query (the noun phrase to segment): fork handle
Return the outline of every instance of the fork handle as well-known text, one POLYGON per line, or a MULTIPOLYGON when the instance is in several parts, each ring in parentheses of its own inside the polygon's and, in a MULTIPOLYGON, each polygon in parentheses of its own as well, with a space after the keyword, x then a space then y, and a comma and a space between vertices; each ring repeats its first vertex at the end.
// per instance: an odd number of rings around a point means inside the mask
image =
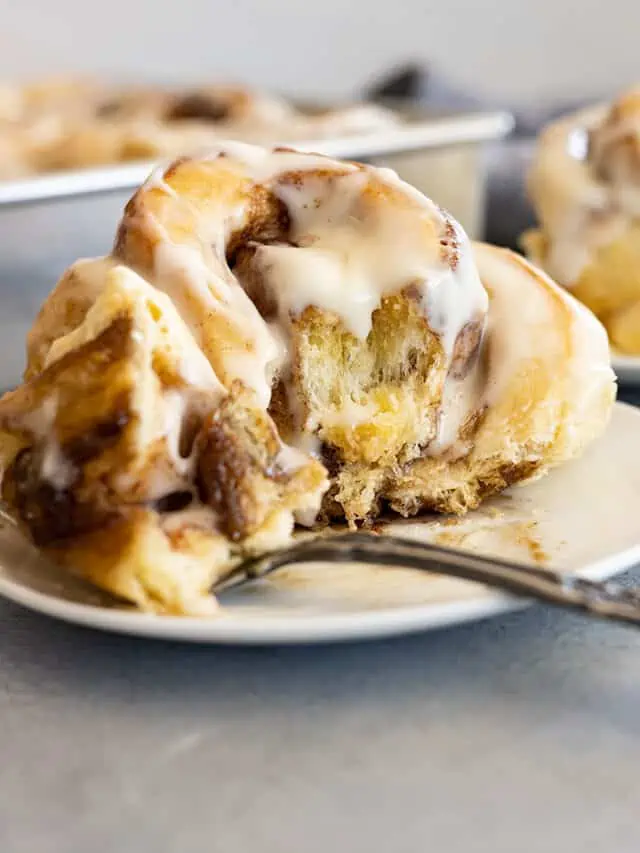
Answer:
POLYGON ((510 593, 597 616, 640 626, 640 595, 637 589, 626 588, 617 583, 593 581, 577 577, 573 574, 530 566, 515 562, 491 558, 403 538, 362 532, 349 532, 302 542, 285 550, 262 556, 242 564, 240 570, 250 578, 263 576, 287 565, 312 562, 317 560, 353 562, 408 568, 480 583, 510 593))

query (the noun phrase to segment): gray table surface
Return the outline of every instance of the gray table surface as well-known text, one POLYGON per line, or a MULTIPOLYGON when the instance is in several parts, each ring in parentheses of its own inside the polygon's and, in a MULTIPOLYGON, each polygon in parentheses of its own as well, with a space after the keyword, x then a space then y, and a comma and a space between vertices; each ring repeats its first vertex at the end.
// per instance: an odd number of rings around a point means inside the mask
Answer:
MULTIPOLYGON (((66 626, 0 601, 0 853, 328 853, 414 853, 425 851, 459 853, 638 853, 637 806, 640 795, 640 633, 541 608, 456 629, 381 643, 294 649, 237 649, 185 646, 118 637, 66 626)), ((0 223, 1 385, 11 385, 19 374, 24 335, 40 300, 64 265, 78 256, 80 243, 88 254, 108 247, 117 199, 106 209, 88 205, 79 220, 52 209, 50 218, 21 211, 0 223)))
POLYGON ((242 649, 184 646, 110 636, 57 623, 2 602, 0 653, 0 850, 4 853, 180 853, 229 851, 407 853, 427 850, 472 853, 635 853, 638 849, 640 698, 640 633, 540 608, 452 630, 387 642, 329 647, 242 649))

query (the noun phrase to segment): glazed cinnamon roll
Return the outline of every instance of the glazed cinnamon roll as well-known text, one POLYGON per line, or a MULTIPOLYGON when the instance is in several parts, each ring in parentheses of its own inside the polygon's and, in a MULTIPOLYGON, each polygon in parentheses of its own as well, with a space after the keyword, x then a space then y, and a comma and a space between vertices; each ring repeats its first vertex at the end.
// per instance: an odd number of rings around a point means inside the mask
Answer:
POLYGON ((507 486, 537 477, 575 455, 605 427, 615 391, 604 330, 586 310, 517 255, 483 245, 472 247, 456 221, 390 171, 281 148, 272 150, 234 142, 200 159, 184 158, 153 175, 127 205, 110 258, 76 263, 65 275, 43 307, 28 339, 28 364, 23 385, 0 400, 3 498, 18 522, 46 553, 138 606, 173 612, 193 612, 209 601, 206 590, 244 555, 285 544, 296 520, 307 525, 337 517, 353 525, 373 519, 386 508, 406 516, 424 510, 463 513, 507 486))
POLYGON ((186 151, 202 150, 225 138, 257 142, 312 140, 325 137, 368 133, 399 124, 394 112, 372 104, 362 104, 322 111, 303 111, 284 99, 240 86, 209 85, 192 89, 176 90, 154 86, 118 88, 88 81, 61 79, 21 86, 0 86, 0 177, 15 177, 23 174, 138 160, 174 157, 186 151))
POLYGON ((541 136, 529 180, 530 193, 540 222, 539 228, 524 235, 523 244, 528 254, 599 316, 606 326, 613 346, 623 352, 640 355, 640 92, 639 88, 622 95, 610 106, 600 106, 562 120, 549 127, 541 136))

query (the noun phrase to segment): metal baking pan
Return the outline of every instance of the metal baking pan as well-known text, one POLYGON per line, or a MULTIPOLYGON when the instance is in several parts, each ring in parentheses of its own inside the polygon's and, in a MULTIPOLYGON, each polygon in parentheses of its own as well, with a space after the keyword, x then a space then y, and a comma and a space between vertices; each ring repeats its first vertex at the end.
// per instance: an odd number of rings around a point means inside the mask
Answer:
MULTIPOLYGON (((314 141, 289 143, 298 148, 325 154, 332 157, 370 160, 464 144, 476 144, 501 138, 509 132, 513 123, 510 114, 502 112, 495 112, 441 117, 410 121, 395 128, 358 135, 328 138, 314 141)), ((54 173, 0 182, 0 206, 34 203, 134 189, 144 181, 154 164, 150 162, 137 162, 54 173)))
MULTIPOLYGON (((16 384, 22 371, 25 336, 41 303, 64 269, 78 258, 109 252, 121 211, 132 191, 146 179, 154 164, 147 162, 62 172, 0 183, 0 332, 4 341, 0 364, 0 389, 16 384)), ((405 111, 407 123, 394 128, 362 135, 293 143, 294 147, 315 151, 342 158, 363 160, 392 167, 403 177, 453 213, 472 236, 481 236, 485 193, 485 145, 506 136, 512 126, 511 116, 503 112, 427 117, 405 111)))

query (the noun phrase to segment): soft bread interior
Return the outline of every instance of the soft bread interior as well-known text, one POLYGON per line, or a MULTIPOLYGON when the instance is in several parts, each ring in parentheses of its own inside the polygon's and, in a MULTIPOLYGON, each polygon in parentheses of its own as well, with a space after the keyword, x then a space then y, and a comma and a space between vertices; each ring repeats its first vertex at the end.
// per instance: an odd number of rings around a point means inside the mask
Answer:
MULTIPOLYGON (((443 396, 443 375, 438 373, 439 345, 414 326, 401 310, 380 311, 378 336, 374 330, 366 341, 381 357, 388 369, 378 374, 364 358, 349 370, 349 384, 340 381, 345 371, 340 333, 322 326, 314 368, 302 373, 300 395, 324 402, 315 415, 321 424, 337 399, 344 409, 357 393, 369 407, 370 418, 347 434, 320 428, 324 453, 333 475, 333 485, 324 502, 329 513, 355 520, 374 517, 386 504, 405 516, 424 510, 460 513, 476 507, 484 498, 516 483, 541 476, 553 467, 578 455, 605 428, 615 394, 605 332, 594 317, 551 280, 514 253, 479 244, 475 246, 476 262, 490 298, 489 328, 482 348, 464 363, 474 373, 483 391, 471 416, 460 427, 458 446, 443 454, 432 452, 434 417, 443 396), (379 393, 402 401, 398 407, 376 408, 379 393), (416 365, 407 354, 422 341, 422 360, 416 365), (379 341, 406 341, 406 348, 385 349, 379 341), (526 323, 516 319, 525 305, 526 323), (373 377, 384 379, 383 384, 371 387, 373 377), (377 447, 388 448, 388 453, 376 453, 377 447), (336 384, 342 394, 332 398, 336 384), (384 382, 391 375, 398 384, 384 382)), ((309 358, 307 334, 302 333, 299 342, 302 363, 309 358)), ((448 394, 462 393, 450 373, 448 394)))

